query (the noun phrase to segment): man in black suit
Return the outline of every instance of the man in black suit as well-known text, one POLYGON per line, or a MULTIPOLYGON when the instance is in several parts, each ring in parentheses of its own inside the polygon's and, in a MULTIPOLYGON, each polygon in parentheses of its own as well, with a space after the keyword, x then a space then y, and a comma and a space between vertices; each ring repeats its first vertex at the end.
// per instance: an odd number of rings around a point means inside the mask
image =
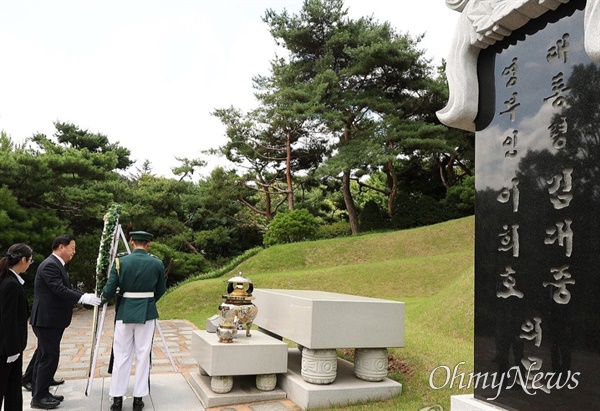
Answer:
POLYGON ((34 283, 34 299, 30 321, 38 342, 36 360, 34 366, 34 375, 31 407, 46 409, 56 408, 65 397, 50 395, 49 388, 54 380, 54 376, 58 366, 60 354, 60 344, 64 331, 71 323, 74 304, 79 303, 97 306, 101 300, 93 294, 74 290, 70 282, 68 273, 64 266, 72 259, 76 251, 75 237, 68 235, 61 235, 55 239, 52 245, 52 254, 43 261, 38 268, 34 283))
MULTIPOLYGON (((36 349, 33 354, 30 360, 22 377, 22 387, 28 391, 32 391, 33 381, 33 372, 38 350, 36 349)), ((64 384, 65 380, 61 379, 59 380, 53 380, 50 386, 55 386, 59 385, 64 384)))

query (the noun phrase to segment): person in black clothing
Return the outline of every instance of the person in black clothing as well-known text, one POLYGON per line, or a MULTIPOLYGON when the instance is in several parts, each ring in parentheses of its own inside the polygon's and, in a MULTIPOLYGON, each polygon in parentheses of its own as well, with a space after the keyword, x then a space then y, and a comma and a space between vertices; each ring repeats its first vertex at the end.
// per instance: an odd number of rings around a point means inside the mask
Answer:
POLYGON ((22 360, 22 354, 26 347, 28 334, 27 321, 29 314, 29 308, 23 287, 24 281, 21 276, 29 267, 33 260, 33 249, 26 244, 18 243, 10 247, 0 260, 0 409, 4 404, 4 410, 9 411, 23 410, 23 397, 21 388, 22 360))
MULTIPOLYGON (((32 389, 34 378, 34 371, 38 350, 36 349, 33 354, 22 378, 22 385, 24 389, 28 391, 32 391, 32 389)), ((50 385, 55 386, 63 384, 65 381, 62 379, 58 380, 54 379, 50 385)))
POLYGON ((86 293, 73 289, 65 265, 72 259, 76 252, 76 246, 75 237, 68 235, 61 235, 55 239, 52 245, 53 253, 43 261, 38 268, 34 282, 34 299, 30 321, 33 330, 37 338, 37 353, 34 365, 32 399, 30 404, 32 408, 50 409, 55 408, 64 400, 63 396, 50 394, 49 388, 53 382, 60 358, 60 344, 64 331, 71 323, 74 304, 81 303, 96 306, 100 304, 100 298, 91 293, 86 293))
POLYGON ((37 349, 36 349, 33 354, 27 367, 25 372, 22 377, 22 384, 23 388, 28 391, 32 391, 33 373, 35 363, 37 355, 37 349))

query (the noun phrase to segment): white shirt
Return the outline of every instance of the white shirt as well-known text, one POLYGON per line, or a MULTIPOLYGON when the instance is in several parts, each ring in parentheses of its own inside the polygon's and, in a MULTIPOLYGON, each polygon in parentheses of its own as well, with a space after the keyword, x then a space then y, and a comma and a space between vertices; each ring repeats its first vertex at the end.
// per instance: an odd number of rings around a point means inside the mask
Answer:
POLYGON ((65 262, 61 257, 54 253, 51 254, 58 258, 60 262, 61 262, 63 266, 65 266, 65 262))
POLYGON ((23 285, 25 281, 23 279, 20 275, 13 270, 9 268, 10 271, 14 274, 21 285, 23 285))

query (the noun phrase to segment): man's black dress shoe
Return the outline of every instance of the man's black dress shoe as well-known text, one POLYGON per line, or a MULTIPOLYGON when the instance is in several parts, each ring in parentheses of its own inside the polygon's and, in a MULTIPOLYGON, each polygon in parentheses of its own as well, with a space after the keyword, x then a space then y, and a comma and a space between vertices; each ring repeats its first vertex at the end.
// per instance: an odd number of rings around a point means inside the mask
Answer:
POLYGON ((65 380, 61 380, 63 379, 59 380, 53 380, 50 384, 50 386, 55 386, 59 385, 64 384, 65 380))
POLYGON ((122 397, 113 397, 113 403, 110 408, 111 411, 121 411, 122 407, 123 400, 122 397))
POLYGON ((30 404, 31 408, 46 409, 53 409, 57 407, 60 403, 60 401, 56 400, 49 395, 49 396, 45 397, 41 399, 32 399, 30 404))
POLYGON ((62 395, 56 395, 50 394, 50 398, 51 397, 54 399, 60 401, 58 402, 62 402, 64 400, 64 396, 62 395))
POLYGON ((24 389, 28 391, 32 391, 32 386, 31 382, 26 382, 28 383, 23 383, 22 385, 24 389))
POLYGON ((133 410, 136 411, 141 411, 144 407, 144 402, 142 401, 142 397, 134 397, 133 406, 133 410))

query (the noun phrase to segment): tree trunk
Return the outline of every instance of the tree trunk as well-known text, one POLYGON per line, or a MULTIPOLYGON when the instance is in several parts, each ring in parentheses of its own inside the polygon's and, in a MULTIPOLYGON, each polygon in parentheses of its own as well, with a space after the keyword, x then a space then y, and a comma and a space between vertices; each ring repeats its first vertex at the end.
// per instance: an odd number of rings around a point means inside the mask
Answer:
POLYGON ((292 180, 291 165, 292 150, 291 145, 291 139, 290 137, 291 131, 287 130, 286 153, 286 174, 287 190, 288 206, 288 210, 294 210, 294 196, 292 180))
POLYGON ((387 162, 387 170, 386 175, 387 173, 388 187, 389 191, 387 205, 387 211, 389 216, 392 217, 394 205, 398 190, 398 179, 394 169, 393 163, 391 160, 387 162))
MULTIPOLYGON (((342 178, 342 191, 343 197, 348 215, 352 234, 355 235, 359 233, 359 227, 357 215, 356 210, 351 191, 350 186, 350 170, 344 170, 342 178)), ((351 116, 346 122, 344 128, 344 140, 347 142, 352 139, 352 135, 350 130, 355 116, 351 116)))
POLYGON ((265 215, 268 221, 272 221, 273 217, 271 209, 272 205, 271 196, 269 190, 266 188, 264 188, 265 200, 265 215))
POLYGON ((354 202, 352 196, 350 188, 350 172, 344 170, 342 180, 342 191, 343 197, 348 215, 352 234, 354 235, 359 233, 359 228, 356 210, 354 202))

